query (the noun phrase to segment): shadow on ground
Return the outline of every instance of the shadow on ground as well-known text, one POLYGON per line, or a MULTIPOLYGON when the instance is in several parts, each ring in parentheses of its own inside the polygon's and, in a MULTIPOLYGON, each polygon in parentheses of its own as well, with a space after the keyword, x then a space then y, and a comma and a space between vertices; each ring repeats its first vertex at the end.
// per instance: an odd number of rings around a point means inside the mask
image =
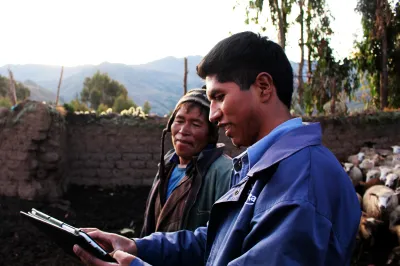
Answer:
POLYGON ((48 205, 41 202, 22 200, 16 198, 0 197, 0 265, 43 265, 82 265, 81 263, 68 255, 56 245, 50 241, 48 237, 39 231, 18 213, 21 211, 28 211, 32 208, 35 208, 77 227, 95 227, 109 232, 118 233, 124 228, 129 228, 134 230, 134 232, 128 233, 127 237, 135 237, 139 235, 143 222, 143 216, 145 204, 150 187, 135 188, 125 187, 121 187, 111 190, 107 190, 95 187, 86 187, 72 186, 64 197, 64 201, 56 204, 48 205))

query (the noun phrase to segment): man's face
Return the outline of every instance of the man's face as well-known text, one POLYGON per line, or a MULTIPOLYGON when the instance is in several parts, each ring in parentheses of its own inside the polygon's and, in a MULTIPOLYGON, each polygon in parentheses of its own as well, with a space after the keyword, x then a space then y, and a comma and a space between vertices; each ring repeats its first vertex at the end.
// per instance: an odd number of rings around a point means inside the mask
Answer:
POLYGON ((189 104, 186 103, 179 109, 173 122, 171 126, 171 132, 173 145, 175 149, 176 154, 180 157, 186 160, 191 160, 192 157, 203 150, 208 143, 209 135, 208 137, 209 132, 208 123, 204 114, 201 114, 199 106, 192 105, 191 108, 188 108, 189 104))
POLYGON ((245 146, 249 146, 255 143, 258 137, 260 127, 259 123, 260 119, 257 115, 260 102, 258 100, 255 89, 251 88, 250 90, 240 90, 240 88, 235 82, 229 82, 219 83, 215 75, 213 76, 207 76, 206 79, 207 95, 211 102, 209 118, 211 122, 217 122, 219 127, 223 128, 226 136, 230 138, 233 144, 238 147, 245 146))

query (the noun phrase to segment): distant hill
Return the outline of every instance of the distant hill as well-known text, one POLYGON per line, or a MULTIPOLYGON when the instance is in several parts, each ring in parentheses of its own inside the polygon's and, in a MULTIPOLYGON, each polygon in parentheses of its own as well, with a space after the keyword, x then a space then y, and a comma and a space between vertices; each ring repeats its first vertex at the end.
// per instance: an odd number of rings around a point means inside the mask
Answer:
MULTIPOLYGON (((161 116, 170 112, 174 107, 179 98, 183 93, 183 83, 184 59, 171 56, 145 64, 135 65, 131 65, 111 63, 105 62, 99 65, 85 65, 73 67, 65 67, 64 70, 60 94, 60 100, 67 102, 71 101, 75 96, 81 92, 83 86, 83 82, 86 77, 91 77, 97 70, 108 73, 111 78, 116 80, 123 84, 128 90, 128 94, 136 104, 143 106, 145 101, 149 101, 153 112, 161 116)), ((0 75, 8 75, 7 68, 10 67, 14 74, 15 79, 19 81, 26 81, 31 91, 32 99, 48 101, 55 101, 58 83, 61 70, 61 66, 53 66, 28 64, 26 65, 9 65, 0 67, 0 75)), ((201 60, 203 56, 188 56, 188 89, 201 87, 204 83, 196 74, 196 66, 201 60)), ((291 62, 295 75, 297 75, 298 69, 298 63, 291 62)), ((307 67, 305 62, 303 75, 305 76, 307 67)))
MULTIPOLYGON (((34 82, 30 80, 27 80, 23 82, 24 86, 26 86, 30 91, 30 99, 38 101, 55 102, 56 100, 56 93, 54 93, 51 91, 40 86, 34 82)), ((61 98, 60 100, 61 104, 63 102, 61 98)))
MULTIPOLYGON (((117 64, 105 62, 96 66, 92 65, 88 65, 73 67, 65 67, 61 89, 60 96, 64 101, 68 102, 74 98, 82 89, 84 79, 93 75, 97 70, 108 73, 111 78, 116 80, 125 85, 128 91, 128 95, 138 104, 142 106, 145 101, 149 101, 152 108, 152 112, 162 115, 167 114, 175 105, 180 96, 183 94, 183 58, 168 57, 147 64, 137 65, 133 65, 117 64)), ((0 74, 7 75, 7 67, 10 67, 14 74, 15 79, 19 81, 28 80, 38 86, 42 89, 46 89, 55 95, 48 95, 54 102, 58 83, 61 67, 40 65, 9 65, 0 68, 0 74)), ((201 60, 201 56, 196 56, 188 58, 188 89, 202 86, 204 82, 196 75, 195 67, 201 60)), ((32 99, 37 93, 33 92, 32 99)), ((30 88, 36 88, 33 84, 30 88)))

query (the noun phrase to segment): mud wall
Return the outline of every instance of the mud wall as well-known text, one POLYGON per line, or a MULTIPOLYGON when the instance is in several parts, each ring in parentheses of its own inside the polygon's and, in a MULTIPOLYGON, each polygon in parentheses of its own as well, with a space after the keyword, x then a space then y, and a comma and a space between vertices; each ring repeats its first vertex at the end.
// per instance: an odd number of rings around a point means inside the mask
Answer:
MULTIPOLYGON (((163 118, 150 118, 145 121, 135 118, 122 117, 106 118, 98 118, 89 115, 83 116, 68 118, 68 150, 70 167, 69 178, 72 183, 80 184, 110 186, 125 184, 134 185, 142 185, 151 184, 157 171, 157 165, 160 160, 161 142, 160 142, 162 130, 168 119, 163 118)), ((380 113, 372 115, 362 115, 347 117, 331 117, 303 118, 304 122, 320 122, 323 132, 323 142, 336 155, 339 160, 345 160, 348 155, 358 152, 361 147, 368 145, 372 145, 377 148, 387 148, 400 142, 400 113, 380 113)), ((226 153, 231 156, 235 156, 242 152, 243 148, 238 150, 224 134, 221 129, 219 141, 226 144, 226 153)), ((165 151, 172 147, 170 134, 166 134, 165 151)))
POLYGON ((16 196, 26 199, 42 199, 51 200, 59 198, 65 192, 67 158, 65 153, 67 149, 66 142, 66 126, 64 118, 55 110, 44 104, 37 102, 27 102, 16 107, 13 111, 6 109, 0 109, 0 195, 9 196, 16 196))
MULTIPOLYGON (((167 118, 151 117, 146 119, 113 115, 99 117, 93 114, 63 116, 49 106, 34 102, 29 102, 13 111, 0 110, 0 195, 13 196, 30 199, 35 198, 54 199, 63 194, 68 184, 87 185, 96 185, 109 188, 120 185, 139 186, 151 184, 156 173, 160 157, 162 129, 167 122, 167 118)), ((345 117, 330 117, 302 118, 308 122, 320 122, 323 130, 323 143, 332 150, 339 160, 343 160, 350 154, 357 153, 362 146, 372 145, 378 148, 387 148, 400 142, 400 112, 370 114, 345 117)), ((244 150, 237 150, 221 130, 220 141, 226 144, 226 153, 233 157, 244 150)), ((165 140, 165 152, 172 147, 169 133, 165 140)))

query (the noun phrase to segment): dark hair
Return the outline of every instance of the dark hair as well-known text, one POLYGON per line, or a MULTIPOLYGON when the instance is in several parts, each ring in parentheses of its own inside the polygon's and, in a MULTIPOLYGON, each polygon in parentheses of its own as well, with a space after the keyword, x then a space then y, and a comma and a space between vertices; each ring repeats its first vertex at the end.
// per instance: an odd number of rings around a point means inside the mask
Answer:
POLYGON ((197 67, 197 74, 204 79, 208 76, 212 75, 216 75, 218 82, 233 82, 237 84, 241 90, 248 90, 255 81, 258 74, 262 72, 266 72, 270 74, 275 85, 278 98, 290 109, 291 102, 293 91, 293 70, 289 61, 283 49, 276 43, 250 31, 235 34, 218 42, 201 61, 197 67))

